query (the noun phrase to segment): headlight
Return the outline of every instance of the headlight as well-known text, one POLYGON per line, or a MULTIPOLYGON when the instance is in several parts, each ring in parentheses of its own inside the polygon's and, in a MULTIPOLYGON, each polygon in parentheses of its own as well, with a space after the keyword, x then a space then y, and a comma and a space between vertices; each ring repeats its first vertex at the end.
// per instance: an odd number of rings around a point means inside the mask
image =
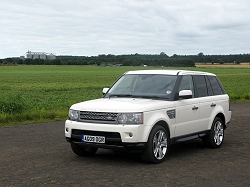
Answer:
POLYGON ((123 124, 143 124, 143 113, 121 113, 120 115, 119 113, 118 119, 118 123, 123 124))
POLYGON ((79 112, 76 110, 74 110, 70 109, 69 112, 69 120, 76 121, 77 121, 79 116, 79 112))

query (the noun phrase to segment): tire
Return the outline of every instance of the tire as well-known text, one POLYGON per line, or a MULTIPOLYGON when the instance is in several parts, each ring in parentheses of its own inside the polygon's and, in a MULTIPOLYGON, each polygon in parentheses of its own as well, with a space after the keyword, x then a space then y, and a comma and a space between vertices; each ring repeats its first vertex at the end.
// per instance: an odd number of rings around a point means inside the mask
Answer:
POLYGON ((209 135, 204 137, 202 140, 206 147, 207 146, 213 148, 218 148, 222 145, 224 138, 224 124, 222 120, 218 117, 216 117, 213 122, 209 135))
POLYGON ((75 144, 71 143, 71 148, 72 150, 76 155, 85 157, 90 156, 94 156, 98 149, 98 148, 89 147, 87 148, 81 147, 75 144))
POLYGON ((168 152, 169 143, 169 139, 168 134, 164 127, 160 126, 155 126, 152 130, 149 136, 146 148, 145 149, 141 154, 141 159, 145 162, 156 163, 160 163, 164 161, 168 152))

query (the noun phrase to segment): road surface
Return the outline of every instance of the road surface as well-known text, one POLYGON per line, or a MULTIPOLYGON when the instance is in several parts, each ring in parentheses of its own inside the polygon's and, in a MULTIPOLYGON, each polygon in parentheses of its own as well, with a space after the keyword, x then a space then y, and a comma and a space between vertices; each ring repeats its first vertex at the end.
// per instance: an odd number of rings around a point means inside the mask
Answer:
POLYGON ((241 103, 239 104, 231 104, 231 109, 233 112, 232 120, 228 128, 225 132, 225 138, 222 147, 218 149, 212 149, 203 147, 202 141, 198 139, 188 142, 171 145, 167 160, 160 164, 149 164, 141 162, 138 156, 134 154, 120 153, 115 153, 109 150, 99 149, 97 153, 94 157, 88 158, 79 157, 73 154, 70 148, 70 144, 64 139, 64 122, 59 122, 8 127, 4 127, 0 128, 0 186, 6 186, 10 187, 19 186, 27 187, 40 186, 72 186, 76 187, 95 186, 144 186, 161 186, 165 187, 188 186, 201 186, 205 187, 226 186, 228 187, 233 186, 250 187, 250 103, 241 103))

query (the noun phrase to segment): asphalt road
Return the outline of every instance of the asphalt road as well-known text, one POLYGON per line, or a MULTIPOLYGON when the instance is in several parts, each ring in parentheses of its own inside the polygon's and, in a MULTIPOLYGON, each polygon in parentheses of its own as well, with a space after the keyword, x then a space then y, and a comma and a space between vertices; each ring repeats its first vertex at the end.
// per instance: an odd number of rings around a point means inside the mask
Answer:
POLYGON ((88 158, 79 157, 73 154, 68 143, 64 137, 64 122, 59 122, 0 128, 0 186, 21 186, 25 187, 34 186, 72 186, 76 187, 95 186, 161 186, 165 187, 188 186, 197 186, 210 187, 214 186, 227 187, 233 186, 250 187, 250 103, 242 103, 240 104, 232 104, 231 108, 233 115, 230 125, 225 132, 225 137, 224 142, 221 148, 217 149, 204 148, 201 140, 195 140, 188 142, 177 144, 170 147, 170 151, 167 160, 160 164, 149 164, 141 162, 138 156, 134 154, 116 153, 109 150, 99 149, 97 153, 94 157, 88 158))

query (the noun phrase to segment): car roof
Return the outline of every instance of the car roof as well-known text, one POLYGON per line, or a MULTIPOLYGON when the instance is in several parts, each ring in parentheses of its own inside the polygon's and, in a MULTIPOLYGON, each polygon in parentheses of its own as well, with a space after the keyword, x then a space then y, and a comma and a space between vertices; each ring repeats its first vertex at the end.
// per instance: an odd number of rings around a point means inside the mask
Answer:
POLYGON ((124 74, 156 74, 173 75, 208 75, 215 76, 215 74, 209 73, 208 72, 196 71, 180 70, 136 70, 132 71, 129 71, 124 74))

